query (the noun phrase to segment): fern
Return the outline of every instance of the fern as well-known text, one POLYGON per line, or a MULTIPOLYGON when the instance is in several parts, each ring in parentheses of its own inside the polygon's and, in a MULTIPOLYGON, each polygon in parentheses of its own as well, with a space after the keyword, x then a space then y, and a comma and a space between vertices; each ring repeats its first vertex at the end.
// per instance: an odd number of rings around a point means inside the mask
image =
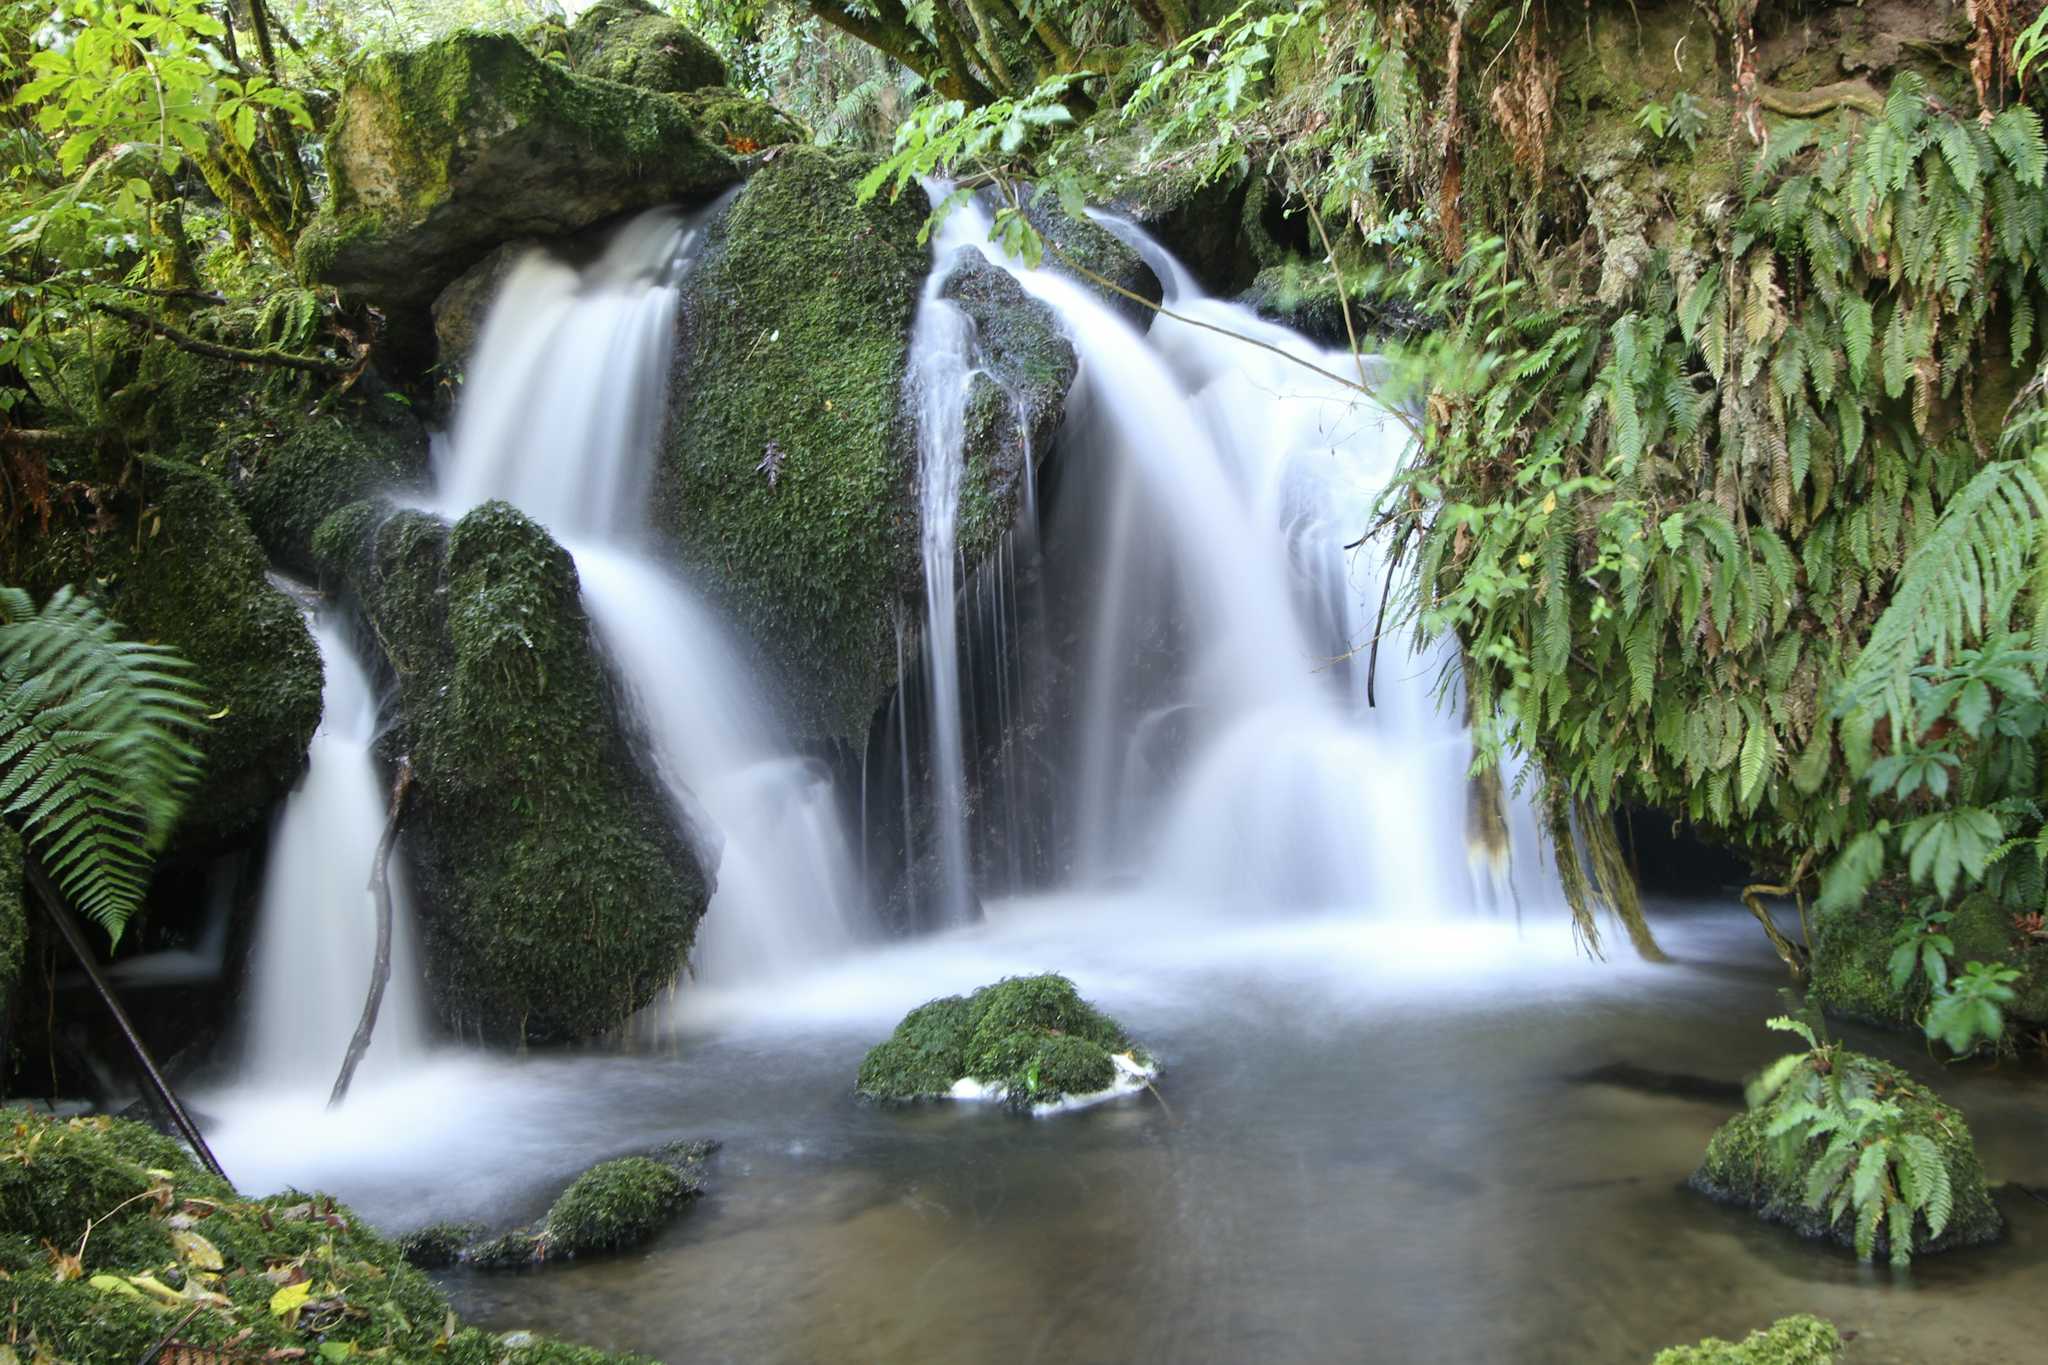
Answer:
POLYGON ((17 825, 69 900, 117 940, 147 888, 152 858, 167 837, 199 764, 191 739, 203 726, 204 709, 185 662, 166 647, 120 639, 119 628, 88 600, 68 588, 60 588, 39 612, 19 588, 0 588, 0 812, 17 825))

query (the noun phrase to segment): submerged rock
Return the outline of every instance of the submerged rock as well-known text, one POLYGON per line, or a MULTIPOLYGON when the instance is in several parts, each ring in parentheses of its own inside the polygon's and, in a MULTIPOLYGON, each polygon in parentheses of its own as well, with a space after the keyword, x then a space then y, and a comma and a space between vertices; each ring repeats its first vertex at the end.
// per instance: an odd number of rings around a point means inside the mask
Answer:
POLYGON ((1136 1086, 1156 1071, 1152 1058, 1129 1038, 1118 1023, 1083 1000, 1070 980, 1057 974, 1007 979, 963 997, 940 997, 908 1013, 889 1038, 869 1051, 860 1066, 857 1089, 864 1098, 892 1101, 962 1098, 999 1098, 1020 1111, 1047 1110, 1069 1100, 1086 1100, 1136 1086))
POLYGON ((418 49, 374 54, 351 70, 327 144, 332 191, 298 247, 303 274, 392 312, 399 331, 421 326, 429 303, 455 278, 493 248, 516 238, 561 236, 624 213, 663 204, 699 200, 740 178, 734 158, 700 131, 683 105, 662 94, 578 75, 532 53, 508 35, 464 31, 418 49))
POLYGON ((687 955, 712 882, 679 828, 675 805, 643 769, 582 607, 574 562, 538 525, 505 503, 492 502, 472 511, 453 526, 414 510, 383 517, 372 503, 337 511, 315 540, 353 585, 396 677, 400 733, 392 742, 409 753, 416 778, 405 829, 430 990, 439 1017, 459 1034, 509 1043, 589 1039, 617 1027, 672 980, 687 955))
POLYGON ((1650 1365, 1827 1365, 1836 1359, 1843 1345, 1840 1335, 1832 1323, 1803 1313, 1776 1320, 1770 1327, 1752 1332, 1739 1343, 1709 1337, 1695 1345, 1669 1348, 1657 1354, 1650 1365))
POLYGON ((913 316, 928 264, 921 201, 856 203, 854 187, 869 165, 860 158, 819 148, 786 148, 761 167, 711 226, 705 251, 683 283, 683 335, 675 363, 671 422, 654 481, 654 522, 703 586, 761 651, 757 663, 771 688, 788 700, 798 736, 817 739, 857 736, 895 676, 897 604, 920 593, 915 447, 899 405, 913 316))
MULTIPOLYGON (((1809 1176, 1828 1145, 1818 1137, 1803 1143, 1768 1135, 1774 1120, 1828 1083, 1810 1055, 1767 1101, 1732 1118, 1715 1133, 1690 1185, 1718 1201, 1750 1207, 1765 1221, 1784 1225, 1804 1237, 1855 1246, 1856 1219, 1852 1209, 1836 1220, 1825 1207, 1810 1207, 1806 1196, 1809 1176)), ((1914 1217, 1914 1255, 1991 1242, 2002 1233, 2002 1218, 1991 1199, 1968 1126, 1959 1113, 1894 1066, 1860 1054, 1834 1048, 1829 1063, 1847 1094, 1862 1094, 1897 1105, 1903 1113, 1896 1134, 1922 1136, 1933 1143, 1947 1172, 1954 1210, 1940 1236, 1931 1238, 1925 1216, 1914 1217)), ((1889 1252, 1888 1230, 1880 1220, 1873 1256, 1889 1252)))
POLYGON ((664 93, 680 93, 726 83, 726 65, 713 48, 679 22, 642 0, 600 0, 581 13, 569 30, 568 45, 571 68, 579 74, 664 93))
POLYGON ((268 580, 264 553, 219 476, 190 464, 148 456, 135 459, 129 480, 94 504, 75 496, 57 502, 46 534, 31 515, 0 537, 0 581, 25 588, 40 600, 65 583, 92 591, 129 637, 169 644, 188 660, 213 717, 198 741, 203 760, 202 777, 186 803, 175 840, 188 847, 216 845, 257 827, 297 778, 320 716, 323 675, 319 655, 297 606, 268 580))
POLYGON ((572 1347, 521 1334, 517 1340, 458 1324, 442 1294, 386 1240, 333 1199, 293 1193, 249 1199, 195 1165, 180 1145, 140 1125, 101 1117, 64 1121, 17 1108, 0 1112, 0 1271, 7 1279, 9 1343, 25 1360, 130 1361, 156 1357, 173 1328, 185 1356, 225 1359, 326 1358, 339 1343, 395 1360, 440 1360, 452 1365, 626 1365, 640 1359, 572 1347))

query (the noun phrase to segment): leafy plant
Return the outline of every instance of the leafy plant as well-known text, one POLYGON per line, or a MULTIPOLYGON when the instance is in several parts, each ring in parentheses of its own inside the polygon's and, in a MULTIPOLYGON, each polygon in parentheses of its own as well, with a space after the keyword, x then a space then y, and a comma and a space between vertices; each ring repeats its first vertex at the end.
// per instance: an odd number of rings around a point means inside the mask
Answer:
POLYGON ((1848 1062, 1839 1045, 1823 1043, 1809 1024, 1783 1015, 1767 1021, 1769 1027, 1798 1034, 1809 1048, 1780 1058, 1750 1087, 1752 1107, 1776 1101, 1777 1109, 1764 1133, 1777 1142, 1776 1160, 1806 1170, 1804 1200, 1809 1208, 1825 1212, 1832 1225, 1854 1219, 1854 1243, 1859 1258, 1871 1259, 1880 1227, 1887 1232, 1893 1265, 1907 1266, 1915 1247, 1915 1215, 1924 1218, 1929 1240, 1941 1237, 1955 1208, 1950 1176, 1939 1148, 1926 1134, 1906 1130, 1902 1106, 1880 1094, 1868 1073, 1848 1062))
POLYGON ((1888 971, 1893 992, 1903 992, 1916 971, 1924 971, 1932 989, 1938 992, 1948 983, 1948 961, 1955 951, 1953 941, 1943 929, 1953 917, 1952 912, 1933 908, 1936 902, 1924 901, 1917 919, 1902 926, 1894 938, 1894 948, 1888 963, 1888 971))
POLYGON ((88 599, 62 587, 39 610, 19 588, 0 588, 0 812, 16 825, 69 900, 117 940, 147 889, 152 858, 168 836, 199 763, 191 739, 204 725, 204 708, 186 662, 165 646, 120 639, 119 627, 88 599))
POLYGON ((1705 105, 1689 92, 1679 91, 1669 106, 1657 101, 1648 102, 1638 113, 1634 122, 1658 140, 1673 138, 1683 142, 1688 152, 1695 150, 1699 138, 1708 123, 1705 105))
POLYGON ((2019 979, 2019 970, 1970 960, 1958 976, 1937 989, 1925 1023, 1926 1033, 1958 1054, 1966 1054, 1983 1043, 1996 1043, 2003 1037, 2005 1022, 2004 1008, 2017 998, 2012 983, 2019 979))

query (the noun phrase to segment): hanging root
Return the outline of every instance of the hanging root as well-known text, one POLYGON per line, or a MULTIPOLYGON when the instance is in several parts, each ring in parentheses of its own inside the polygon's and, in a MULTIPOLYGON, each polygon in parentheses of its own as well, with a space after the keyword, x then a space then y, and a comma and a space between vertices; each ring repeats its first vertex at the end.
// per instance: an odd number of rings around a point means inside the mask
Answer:
POLYGON ((1571 801, 1557 793, 1546 793, 1545 814, 1554 860, 1577 935, 1593 957, 1602 956, 1597 918, 1594 913, 1596 894, 1588 879, 1573 827, 1571 801))
POLYGON ((1581 804, 1576 824, 1580 832, 1596 886, 1603 900, 1624 926, 1639 957, 1648 962, 1666 962, 1670 960, 1656 942, 1643 912, 1638 884, 1624 854, 1612 819, 1581 804))
POLYGON ((1497 765, 1489 765, 1468 777, 1466 791, 1466 845, 1469 865, 1476 871, 1484 869, 1497 895, 1508 887, 1511 846, 1506 819, 1502 783, 1497 765))
POLYGON ((1757 883, 1745 886, 1741 893, 1742 900, 1761 925, 1774 950, 1788 968, 1796 983, 1803 985, 1807 979, 1810 955, 1808 949, 1789 940, 1776 925, 1760 898, 1765 895, 1784 896, 1796 895, 1799 887, 1805 878, 1813 856, 1809 851, 1803 855, 1784 885, 1757 883))

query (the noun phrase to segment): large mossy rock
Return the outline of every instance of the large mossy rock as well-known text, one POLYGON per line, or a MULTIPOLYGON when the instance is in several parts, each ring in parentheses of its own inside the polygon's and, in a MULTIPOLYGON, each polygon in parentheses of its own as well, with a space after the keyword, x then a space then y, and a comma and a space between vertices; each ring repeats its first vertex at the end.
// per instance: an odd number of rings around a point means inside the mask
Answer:
POLYGON ((561 237, 628 211, 702 199, 739 178, 739 168, 724 149, 702 134, 682 104, 659 93, 573 74, 503 34, 459 32, 419 49, 375 54, 351 70, 327 144, 332 191, 298 248, 302 274, 419 322, 443 287, 495 247, 518 237, 561 237))
POLYGON ((889 1038, 865 1054, 856 1086, 863 1098, 898 1102, 949 1098, 962 1081, 974 1082, 975 1094, 999 1095, 1017 1110, 1056 1103, 1066 1097, 1095 1095, 1114 1087, 1120 1071, 1114 1059, 1121 1055, 1142 1069, 1152 1062, 1115 1021, 1082 999, 1071 980, 1054 973, 1030 977, 1009 978, 966 995, 935 999, 908 1013, 889 1038))
POLYGON ((1650 1365, 1829 1365, 1838 1358, 1843 1343, 1835 1325, 1810 1315, 1800 1314, 1780 1319, 1766 1328, 1752 1332, 1739 1343, 1710 1337, 1694 1345, 1669 1348, 1657 1354, 1650 1365))
MULTIPOLYGON (((1911 921, 1911 913, 1897 898, 1875 893, 1856 906, 1819 913, 1814 920, 1809 990, 1813 999, 1834 1015, 1880 1025, 1897 1026, 1917 1023, 1929 1002, 1929 984, 1924 972, 1916 972, 1901 990, 1892 987, 1889 963, 1900 927, 1911 921)), ((1978 895, 1958 901, 1945 931, 1954 945, 1953 963, 2000 962, 2020 970, 2022 977, 2014 985, 2017 998, 2004 1008, 2007 1020, 2023 1029, 2048 1026, 2048 944, 2017 927, 1991 897, 1978 895)))
POLYGON ((964 427, 964 472, 956 543, 968 563, 976 563, 992 550, 1017 515, 1019 502, 1037 466, 1051 450, 1078 367, 1076 354, 1050 307, 1027 294, 1014 278, 973 248, 962 248, 948 267, 939 295, 959 307, 974 323, 976 359, 981 368, 969 392, 964 427))
POLYGON ((857 204, 853 188, 869 166, 858 157, 808 147, 786 149, 754 174, 708 231, 706 250, 683 283, 683 334, 675 362, 670 430, 653 488, 655 525, 761 652, 761 669, 790 704, 798 733, 813 738, 858 736, 896 674, 896 610, 920 591, 914 443, 900 401, 913 317, 929 260, 919 236, 926 208, 920 198, 857 204))
MULTIPOLYGON (((1808 1208, 1804 1194, 1809 1172, 1827 1145, 1820 1138, 1792 1146, 1766 1135, 1776 1117, 1799 1098, 1813 1076, 1814 1062, 1810 1057, 1769 1100, 1730 1119, 1711 1138, 1703 1161, 1689 1181, 1693 1188, 1717 1200, 1750 1208, 1766 1221, 1786 1226, 1804 1237, 1855 1246, 1855 1218, 1852 1211, 1835 1223, 1824 1209, 1808 1208)), ((1833 1066, 1866 1082, 1873 1097, 1899 1105, 1903 1113, 1901 1134, 1920 1134, 1934 1142, 1948 1171, 1954 1210, 1942 1235, 1929 1240, 1924 1218, 1916 1217, 1914 1255, 1990 1242, 2000 1236, 2003 1221, 1991 1198, 1969 1128, 1960 1114, 1896 1067, 1866 1056, 1838 1049, 1831 1053, 1833 1066)), ((1888 1234, 1880 1222, 1875 1255, 1888 1252, 1888 1234)))
POLYGON ((671 94, 726 84, 726 66, 715 50, 680 23, 641 0, 599 0, 580 15, 568 33, 570 65, 578 74, 671 94))
POLYGON ((543 529, 507 504, 487 502, 451 527, 428 514, 405 510, 380 521, 364 503, 337 513, 319 537, 331 564, 353 537, 353 562, 342 562, 397 678, 401 737, 416 775, 406 829, 430 985, 441 1019, 461 1034, 517 1043, 586 1039, 614 1029, 672 980, 684 961, 709 893, 709 880, 681 832, 674 803, 643 770, 581 605, 574 563, 543 529))
POLYGON ((464 1365, 627 1365, 639 1359, 559 1344, 522 1333, 505 1337, 457 1324, 443 1295, 387 1241, 333 1199, 296 1193, 249 1199, 195 1165, 180 1146, 137 1124, 105 1118, 57 1120, 23 1109, 0 1110, 0 1271, 6 1278, 9 1353, 26 1359, 104 1362, 155 1359, 174 1330, 182 1359, 338 1359, 337 1353, 464 1365))
POLYGON ((187 803, 175 841, 186 847, 214 845, 257 828, 303 769, 307 747, 321 715, 323 674, 319 654, 298 607, 269 580, 263 552, 222 480, 206 470, 173 460, 141 457, 122 486, 105 491, 97 507, 80 498, 56 506, 47 534, 29 517, 0 539, 0 581, 26 588, 40 600, 65 583, 91 591, 130 636, 171 646, 194 665, 194 676, 212 715, 201 741, 203 772, 187 803))

